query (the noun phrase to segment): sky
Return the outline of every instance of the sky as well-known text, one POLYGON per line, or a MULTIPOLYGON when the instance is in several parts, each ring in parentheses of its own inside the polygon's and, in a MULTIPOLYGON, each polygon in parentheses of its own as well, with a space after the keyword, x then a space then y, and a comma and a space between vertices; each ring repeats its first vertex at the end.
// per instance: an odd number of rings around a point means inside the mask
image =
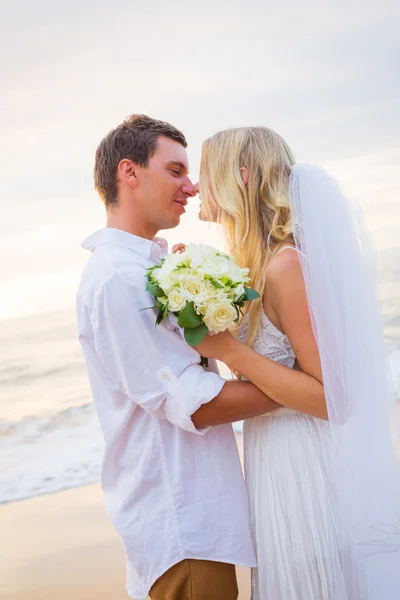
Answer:
MULTIPOLYGON (((270 0, 182 2, 71 0, 67 3, 41 0, 26 0, 0 4, 0 51, 3 58, 0 78, 0 320, 73 307, 80 273, 88 256, 80 246, 82 239, 105 224, 104 208, 94 190, 92 174, 95 149, 103 136, 131 113, 145 113, 171 122, 186 134, 192 179, 197 179, 202 140, 223 128, 245 125, 265 125, 278 131, 288 142, 298 160, 320 164, 333 173, 362 204, 381 256, 400 258, 400 40, 400 3, 396 0, 369 1, 341 0, 322 1, 270 0)), ((194 198, 178 229, 165 233, 169 241, 202 241, 223 247, 222 237, 217 228, 197 221, 198 203, 194 198)))

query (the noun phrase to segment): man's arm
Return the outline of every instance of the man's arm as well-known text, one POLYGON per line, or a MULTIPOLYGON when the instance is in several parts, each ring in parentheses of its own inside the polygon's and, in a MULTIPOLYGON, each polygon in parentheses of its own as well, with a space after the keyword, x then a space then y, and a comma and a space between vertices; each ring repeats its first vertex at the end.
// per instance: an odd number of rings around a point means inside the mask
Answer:
POLYGON ((253 384, 245 381, 228 381, 223 387, 220 393, 208 403, 202 405, 192 416, 192 421, 197 429, 234 422, 249 418, 255 417, 274 410, 281 407, 278 403, 274 402, 253 384))

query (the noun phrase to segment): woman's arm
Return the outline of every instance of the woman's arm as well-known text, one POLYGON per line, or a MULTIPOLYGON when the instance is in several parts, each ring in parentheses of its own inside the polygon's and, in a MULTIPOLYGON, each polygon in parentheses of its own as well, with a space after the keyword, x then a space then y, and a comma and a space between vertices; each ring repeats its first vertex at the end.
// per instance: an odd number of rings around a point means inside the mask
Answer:
POLYGON ((226 363, 233 370, 238 371, 253 383, 268 396, 282 405, 322 419, 327 419, 327 411, 318 349, 313 335, 307 303, 303 276, 297 254, 287 251, 278 256, 268 268, 267 277, 268 299, 277 318, 278 324, 288 337, 302 371, 288 368, 258 354, 226 332, 215 336, 209 336, 196 348, 204 356, 213 357, 226 363))

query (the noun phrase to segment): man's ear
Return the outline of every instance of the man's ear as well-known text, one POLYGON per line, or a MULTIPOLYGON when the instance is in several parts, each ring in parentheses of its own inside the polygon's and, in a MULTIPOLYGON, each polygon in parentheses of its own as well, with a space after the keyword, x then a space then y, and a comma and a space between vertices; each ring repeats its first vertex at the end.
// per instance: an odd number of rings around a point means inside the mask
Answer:
POLYGON ((244 184, 245 185, 247 185, 248 181, 248 169, 245 167, 241 167, 240 170, 241 177, 244 184))
POLYGON ((125 182, 132 187, 136 187, 137 183, 137 171, 136 173, 137 165, 128 159, 122 159, 119 163, 117 168, 118 176, 121 182, 125 182))

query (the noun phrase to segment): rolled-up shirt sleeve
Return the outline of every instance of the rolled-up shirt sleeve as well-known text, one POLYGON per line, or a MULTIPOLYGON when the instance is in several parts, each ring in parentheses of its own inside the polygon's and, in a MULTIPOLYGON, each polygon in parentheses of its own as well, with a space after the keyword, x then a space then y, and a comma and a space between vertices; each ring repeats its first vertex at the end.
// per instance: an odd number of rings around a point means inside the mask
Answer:
POLYGON ((154 304, 154 300, 145 290, 145 280, 141 289, 128 272, 116 273, 97 293, 92 308, 91 317, 95 351, 112 382, 123 393, 149 413, 160 419, 166 419, 174 425, 192 433, 204 434, 207 429, 201 430, 194 426, 191 417, 201 405, 210 401, 219 394, 225 382, 218 374, 205 371, 198 363, 198 353, 188 346, 180 334, 168 328, 162 323, 155 327, 156 311, 150 307, 154 304), (178 355, 179 360, 173 360, 178 355))

